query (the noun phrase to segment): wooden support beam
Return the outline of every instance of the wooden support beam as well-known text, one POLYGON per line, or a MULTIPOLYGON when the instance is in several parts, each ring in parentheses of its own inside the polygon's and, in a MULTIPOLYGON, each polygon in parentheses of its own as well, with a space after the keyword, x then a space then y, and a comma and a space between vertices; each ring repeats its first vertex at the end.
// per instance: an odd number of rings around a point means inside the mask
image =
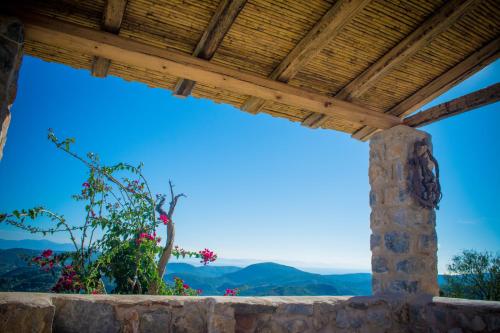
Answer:
POLYGON ((497 83, 488 87, 435 106, 410 116, 404 119, 404 124, 413 127, 421 127, 441 120, 453 116, 485 106, 500 101, 500 83, 497 83))
MULTIPOLYGON (((357 98, 381 81, 390 71, 403 63, 416 53, 424 48, 428 45, 439 35, 445 31, 457 21, 461 17, 480 2, 480 0, 451 0, 444 5, 410 34, 402 40, 393 48, 337 93, 335 97, 349 101, 357 98)), ((315 128, 319 127, 327 121, 327 117, 316 117, 316 120, 311 124, 311 119, 302 124, 315 128)))
POLYGON ((402 120, 397 117, 371 110, 366 107, 295 87, 279 82, 212 63, 208 61, 178 52, 156 47, 105 32, 92 29, 38 15, 31 15, 19 13, 25 25, 26 39, 53 46, 102 57, 115 61, 207 84, 219 89, 231 91, 239 94, 254 96, 317 112, 340 117, 347 120, 384 129, 400 124, 402 120))
MULTIPOLYGON (((270 79, 286 83, 296 75, 304 65, 321 52, 324 47, 339 34, 343 27, 349 23, 353 17, 363 9, 371 0, 338 0, 307 34, 294 48, 287 56, 274 70, 269 76, 270 79)), ((255 114, 260 112, 266 100, 250 97, 241 108, 246 111, 255 114)))
MULTIPOLYGON (((208 26, 197 45, 192 55, 201 59, 210 60, 215 53, 218 47, 222 42, 224 37, 229 30, 241 10, 244 6, 247 0, 221 0, 208 26)), ((179 79, 174 90, 174 95, 181 97, 186 97, 190 95, 195 85, 195 81, 183 79, 179 79)))
MULTIPOLYGON (((118 34, 120 29, 123 18, 125 11, 127 0, 107 0, 106 3, 103 15, 102 24, 102 30, 115 34, 118 34)), ((107 76, 111 62, 110 60, 105 58, 99 57, 94 57, 91 72, 93 76, 102 78, 107 76)))
MULTIPOLYGON (((497 59, 500 54, 500 38, 499 36, 476 51, 464 60, 437 78, 391 109, 387 113, 402 117, 409 115, 445 92, 460 82, 461 82, 488 65, 497 59)), ((379 130, 369 127, 363 127, 352 135, 353 138, 364 141, 368 139, 379 130)))

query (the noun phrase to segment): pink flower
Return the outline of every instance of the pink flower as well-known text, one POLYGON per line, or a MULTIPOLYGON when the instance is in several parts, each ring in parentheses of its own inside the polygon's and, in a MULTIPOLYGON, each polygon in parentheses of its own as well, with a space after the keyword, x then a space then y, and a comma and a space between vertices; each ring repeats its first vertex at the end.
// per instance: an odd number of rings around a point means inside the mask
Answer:
POLYGON ((217 258, 217 256, 214 252, 209 250, 210 249, 205 249, 201 251, 199 251, 199 255, 200 254, 202 260, 200 261, 205 265, 206 265, 210 262, 214 262, 217 258))
POLYGON ((140 233, 138 239, 136 240, 136 244, 140 244, 144 238, 145 239, 146 239, 154 241, 155 240, 155 236, 150 234, 144 233, 140 233))
POLYGON ((225 293, 224 296, 236 296, 240 293, 239 292, 238 288, 231 289, 227 288, 225 293))
POLYGON ((88 188, 90 187, 90 184, 88 182, 84 182, 82 185, 83 187, 88 188))
POLYGON ((166 214, 161 214, 160 216, 160 220, 162 221, 164 225, 167 225, 170 221, 170 220, 166 214))
POLYGON ((190 288, 189 285, 185 284, 183 284, 183 288, 185 289, 189 289, 190 288))
POLYGON ((48 250, 44 250, 42 253, 42 256, 46 258, 50 257, 53 253, 54 252, 50 249, 46 249, 48 250))

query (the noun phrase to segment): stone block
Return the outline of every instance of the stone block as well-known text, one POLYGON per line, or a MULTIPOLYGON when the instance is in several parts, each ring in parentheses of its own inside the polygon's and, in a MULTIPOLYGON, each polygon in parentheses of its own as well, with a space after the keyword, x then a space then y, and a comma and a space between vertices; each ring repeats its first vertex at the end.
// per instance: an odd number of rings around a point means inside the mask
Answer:
POLYGON ((399 293, 404 292, 402 293, 407 293, 412 294, 417 292, 419 284, 418 281, 397 280, 396 280, 389 282, 389 291, 399 293))
POLYGON ((414 275, 420 273, 429 273, 429 270, 426 270, 426 266, 424 261, 420 258, 412 258, 408 259, 402 260, 396 263, 396 271, 414 275))
POLYGON ((429 253, 434 254, 437 250, 437 235, 435 231, 429 234, 421 234, 418 239, 417 246, 418 251, 422 253, 429 253))
POLYGON ((401 253, 406 253, 409 251, 410 237, 408 233, 404 232, 393 231, 385 234, 384 237, 385 245, 386 249, 394 253, 403 254, 401 253))
POLYGON ((372 259, 372 271, 375 273, 385 273, 389 271, 388 264, 386 258, 379 256, 373 256, 372 259))
POLYGON ((114 308, 112 302, 97 301, 90 299, 75 299, 62 297, 52 300, 56 306, 56 310, 54 320, 54 330, 58 332, 70 333, 101 332, 120 332, 121 326, 120 322, 117 320, 114 308))
POLYGON ((42 333, 50 333, 53 329, 53 320, 55 311, 55 307, 52 303, 49 294, 15 293, 0 293, 0 332, 9 333, 37 332, 42 333))
POLYGON ((370 249, 373 251, 381 246, 382 242, 382 238, 380 234, 373 234, 373 232, 370 236, 370 249))
POLYGON ((141 333, 169 332, 169 328, 172 318, 171 313, 165 309, 154 309, 156 310, 146 312, 141 315, 139 321, 139 329, 141 333))

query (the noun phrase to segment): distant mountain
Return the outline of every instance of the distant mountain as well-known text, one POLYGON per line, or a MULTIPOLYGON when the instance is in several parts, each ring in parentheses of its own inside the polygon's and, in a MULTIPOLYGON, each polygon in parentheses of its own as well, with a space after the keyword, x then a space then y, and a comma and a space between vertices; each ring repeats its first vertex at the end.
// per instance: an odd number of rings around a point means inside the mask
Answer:
POLYGON ((235 272, 241 270, 241 267, 231 266, 217 266, 213 265, 201 266, 195 266, 185 263, 170 263, 167 267, 167 272, 173 274, 179 273, 184 274, 190 274, 195 275, 201 277, 218 277, 227 274, 235 272))
POLYGON ((254 284, 269 283, 272 281, 283 282, 287 282, 300 281, 305 279, 309 279, 316 276, 321 276, 318 274, 314 274, 305 272, 292 267, 274 263, 268 262, 265 263, 253 264, 236 272, 225 275, 226 278, 232 281, 237 281, 244 284, 250 283, 254 284))
MULTIPOLYGON (((166 282, 170 284, 175 276, 181 278, 193 288, 203 290, 203 295, 222 295, 226 288, 239 288, 242 296, 287 295, 292 296, 315 295, 371 295, 371 275, 366 273, 335 275, 324 275, 305 272, 289 266, 272 263, 260 263, 251 265, 233 272, 214 277, 204 276, 191 269, 180 269, 175 272, 167 270, 166 282)), ((213 266, 214 270, 218 268, 213 266)))
POLYGON ((34 292, 41 291, 48 292, 56 282, 57 278, 56 274, 54 274, 42 271, 37 267, 28 265, 27 261, 30 258, 39 254, 39 250, 13 248, 15 249, 0 250, 0 291, 30 291, 34 292))
MULTIPOLYGON (((324 275, 306 272, 289 266, 269 262, 250 265, 244 268, 233 266, 218 266, 214 265, 202 266, 195 266, 185 263, 169 263, 166 272, 165 281, 171 284, 175 276, 182 279, 193 288, 203 290, 203 295, 223 295, 226 288, 239 288, 242 296, 286 295, 290 296, 319 295, 329 296, 346 295, 371 295, 371 274, 365 273, 324 275)), ((57 277, 41 271, 35 267, 28 266, 25 259, 39 254, 41 249, 51 248, 55 250, 67 250, 68 248, 59 244, 46 241, 35 241, 25 240, 9 243, 15 247, 27 243, 36 249, 28 249, 14 248, 0 251, 0 291, 14 290, 19 291, 49 291, 57 277)), ((0 246, 10 244, 0 239, 0 246)), ((439 282, 444 281, 440 275, 439 282)))
POLYGON ((31 239, 17 240, 10 240, 0 239, 0 249, 7 249, 20 248, 25 249, 40 250, 51 249, 55 251, 70 251, 74 250, 73 245, 68 243, 58 243, 47 240, 35 240, 31 239))

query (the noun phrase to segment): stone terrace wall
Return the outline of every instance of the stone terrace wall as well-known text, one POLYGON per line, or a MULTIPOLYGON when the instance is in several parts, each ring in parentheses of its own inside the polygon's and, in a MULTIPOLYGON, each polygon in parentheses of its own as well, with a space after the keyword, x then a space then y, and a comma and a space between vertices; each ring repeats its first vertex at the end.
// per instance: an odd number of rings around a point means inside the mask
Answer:
POLYGON ((435 298, 426 302, 422 300, 409 303, 401 299, 382 297, 173 297, 151 296, 63 295, 24 293, 0 293, 0 332, 129 332, 197 332, 206 333, 239 332, 243 333, 252 332, 282 333, 287 332, 414 332, 500 332, 500 302, 484 302, 435 298))

